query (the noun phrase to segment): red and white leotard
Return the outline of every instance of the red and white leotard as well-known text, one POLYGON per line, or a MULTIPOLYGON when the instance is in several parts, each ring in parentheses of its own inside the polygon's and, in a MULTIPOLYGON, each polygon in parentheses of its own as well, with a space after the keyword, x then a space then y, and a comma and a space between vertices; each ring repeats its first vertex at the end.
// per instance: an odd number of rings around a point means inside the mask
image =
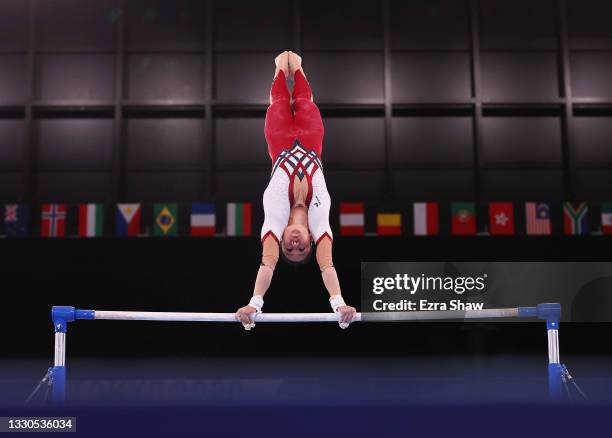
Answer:
POLYGON ((293 194, 293 183, 296 177, 301 180, 306 179, 308 186, 308 194, 305 205, 308 209, 308 225, 313 239, 317 244, 326 234, 330 239, 334 239, 329 223, 329 215, 331 199, 326 186, 321 161, 314 151, 305 149, 296 141, 291 149, 282 151, 274 164, 270 180, 263 196, 263 201, 265 217, 261 232, 262 241, 269 233, 273 234, 277 241, 280 241, 284 230, 288 223, 291 207, 294 203, 293 194))

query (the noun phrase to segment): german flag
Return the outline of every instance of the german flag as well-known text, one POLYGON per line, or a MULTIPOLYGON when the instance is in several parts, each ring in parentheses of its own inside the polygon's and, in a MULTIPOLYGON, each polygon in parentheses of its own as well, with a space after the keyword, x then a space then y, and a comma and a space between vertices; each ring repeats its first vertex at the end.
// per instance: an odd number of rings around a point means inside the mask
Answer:
POLYGON ((377 235, 401 235, 401 213, 377 213, 377 235))

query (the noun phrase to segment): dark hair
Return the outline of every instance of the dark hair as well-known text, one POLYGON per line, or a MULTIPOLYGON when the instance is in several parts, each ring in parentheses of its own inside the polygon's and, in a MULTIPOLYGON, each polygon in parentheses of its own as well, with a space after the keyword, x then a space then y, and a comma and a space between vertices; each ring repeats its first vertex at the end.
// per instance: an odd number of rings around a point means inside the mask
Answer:
POLYGON ((279 243, 280 248, 279 248, 281 259, 291 266, 296 267, 307 264, 312 260, 313 256, 316 251, 316 246, 313 240, 311 238, 310 243, 310 251, 304 259, 300 261, 294 261, 289 259, 284 252, 282 243, 283 242, 279 243))

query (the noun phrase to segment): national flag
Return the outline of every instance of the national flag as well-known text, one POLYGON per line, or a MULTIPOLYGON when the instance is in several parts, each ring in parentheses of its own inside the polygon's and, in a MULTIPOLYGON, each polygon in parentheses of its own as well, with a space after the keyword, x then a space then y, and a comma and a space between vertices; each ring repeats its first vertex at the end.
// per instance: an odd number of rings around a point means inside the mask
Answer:
POLYGON ((251 203, 227 203, 227 236, 247 236, 251 235, 251 203))
POLYGON ((198 203, 192 205, 191 214, 191 236, 214 236, 215 232, 216 219, 215 212, 215 203, 198 203))
POLYGON ((4 227, 4 231, 7 237, 23 237, 27 235, 29 222, 29 211, 27 205, 13 204, 5 204, 4 227))
POLYGON ((512 202, 489 202, 489 213, 490 235, 513 235, 515 232, 514 217, 513 206, 512 202))
POLYGON ((41 236, 54 238, 57 237, 65 237, 67 211, 65 204, 42 204, 41 223, 41 236))
POLYGON ((141 205, 139 204, 129 203, 131 204, 117 204, 116 221, 116 232, 118 236, 136 236, 140 233, 141 223, 141 205))
POLYGON ((439 208, 437 202, 418 202, 414 204, 413 216, 414 214, 414 235, 437 235, 439 227, 439 208))
POLYGON ((88 203, 88 204, 79 204, 79 237, 99 237, 103 235, 103 205, 101 204, 88 203))
POLYGON ((377 235, 401 235, 401 214, 397 213, 377 213, 377 235))
POLYGON ((177 204, 173 203, 167 204, 154 204, 153 213, 154 220, 153 235, 156 236, 176 236, 178 233, 178 219, 177 204))
POLYGON ((601 203, 601 222, 602 230, 603 234, 612 234, 612 203, 601 203))
POLYGON ((476 231, 475 204, 471 202, 460 202, 451 204, 452 224, 452 235, 474 235, 476 231))
POLYGON ((364 204, 361 202, 340 202, 340 215, 339 219, 340 225, 340 235, 347 236, 364 235, 364 204))
POLYGON ((548 203, 538 202, 526 202, 525 206, 526 216, 526 230, 528 235, 551 235, 550 205, 548 203))
POLYGON ((585 235, 589 233, 588 220, 588 208, 587 204, 583 202, 576 204, 567 201, 564 205, 564 233, 567 235, 585 235))

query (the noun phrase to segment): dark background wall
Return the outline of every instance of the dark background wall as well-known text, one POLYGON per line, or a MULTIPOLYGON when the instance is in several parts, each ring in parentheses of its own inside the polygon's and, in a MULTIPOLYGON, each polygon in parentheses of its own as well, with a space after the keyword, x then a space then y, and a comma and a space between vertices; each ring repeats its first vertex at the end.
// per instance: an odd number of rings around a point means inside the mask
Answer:
MULTIPOLYGON (((88 309, 211 312, 232 312, 249 302, 261 249, 257 238, 192 239, 179 238, 115 239, 7 239, 0 242, 0 265, 3 278, 2 294, 5 332, 1 356, 52 356, 54 334, 49 312, 52 305, 69 305, 88 309)), ((240 324, 139 322, 127 321, 78 321, 70 325, 68 346, 69 356, 210 355, 303 355, 502 354, 538 354, 544 364, 547 341, 545 323, 537 320, 471 322, 357 323, 342 331, 335 324, 258 324, 254 331, 246 333, 240 324)), ((542 261, 609 261, 609 239, 593 236, 571 239, 563 236, 498 238, 440 236, 422 239, 403 237, 347 237, 334 241, 334 260, 344 296, 348 303, 360 308, 361 261, 542 261)), ((330 312, 326 292, 316 263, 296 268, 280 262, 275 269, 274 280, 266 296, 265 312, 330 312)), ((578 299, 563 309, 564 317, 560 332, 561 354, 612 354, 612 343, 600 341, 612 335, 611 300, 597 296, 587 307, 597 306, 595 322, 584 314, 575 316, 581 304, 578 299)), ((515 305, 532 304, 518 300, 515 305)))
MULTIPOLYGON (((39 0, 0 0, 0 202, 76 202, 254 201, 254 224, 261 224, 260 200, 270 169, 262 127, 277 52, 290 49, 300 53, 324 117, 326 134, 323 157, 328 185, 334 201, 357 200, 402 204, 422 200, 549 200, 559 204, 564 200, 604 201, 612 198, 612 4, 602 0, 511 0, 333 1, 39 0)), ((12 310, 4 323, 21 331, 4 343, 6 355, 50 354, 52 337, 48 314, 50 304, 120 309, 232 311, 247 300, 257 268, 260 248, 257 237, 244 239, 131 239, 58 240, 24 239, 0 242, 4 305, 12 310)), ((402 345, 409 352, 477 352, 544 351, 545 341, 542 324, 479 325, 435 324, 369 328, 356 326, 344 333, 333 327, 260 328, 246 338, 240 327, 196 329, 188 325, 118 325, 99 323, 71 330, 72 354, 158 354, 194 352, 240 353, 301 351, 398 353, 397 339, 411 339, 402 345)), ((403 238, 336 239, 334 252, 345 295, 356 303, 360 260, 607 260, 607 237, 403 238)), ((324 311, 328 308, 315 264, 296 271, 280 264, 266 305, 267 311, 324 311)), ((562 334, 563 352, 603 352, 590 325, 567 323, 562 334)), ((560 208, 554 208, 554 234, 560 234, 560 208)), ((597 334, 610 334, 610 325, 600 324, 597 334)))
POLYGON ((491 1, 487 0, 380 1, 327 1, 51 0, 0 0, 0 201, 136 201, 259 200, 270 170, 262 128, 275 54, 287 48, 300 52, 325 119, 326 133, 324 156, 328 184, 335 200, 526 200, 603 200, 611 198, 612 176, 612 5, 602 0, 491 1))

